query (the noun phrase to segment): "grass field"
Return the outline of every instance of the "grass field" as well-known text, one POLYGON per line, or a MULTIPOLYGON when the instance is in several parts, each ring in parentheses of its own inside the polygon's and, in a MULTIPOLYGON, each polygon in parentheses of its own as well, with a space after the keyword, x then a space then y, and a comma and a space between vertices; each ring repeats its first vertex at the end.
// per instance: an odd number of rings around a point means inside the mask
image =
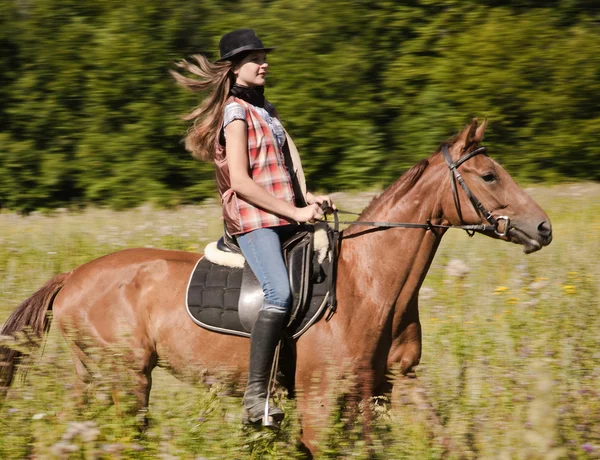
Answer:
MULTIPOLYGON (((424 333, 423 357, 416 373, 453 446, 450 458, 550 459, 555 458, 600 458, 600 312, 599 308, 600 260, 600 183, 528 188, 553 221, 554 241, 549 247, 526 257, 520 247, 479 236, 470 239, 461 231, 447 232, 421 293, 421 317, 424 333)), ((93 388, 89 404, 80 410, 72 398, 74 377, 66 344, 53 327, 43 353, 26 363, 27 379, 14 384, 0 413, 0 458, 293 458, 301 455, 296 446, 299 429, 292 401, 284 401, 289 417, 281 433, 244 431, 239 424, 241 400, 216 383, 210 389, 187 386, 157 368, 151 398, 149 431, 139 437, 134 419, 119 416, 110 402, 110 383, 119 377, 119 367, 100 369, 104 379, 93 388)), ((95 257, 127 247, 151 246, 199 252, 221 233, 220 210, 214 202, 167 212, 145 208, 122 212, 88 210, 78 214, 60 210, 50 215, 37 214, 24 217, 8 213, 0 214, 0 320, 4 321, 14 308, 56 273, 69 270, 95 257)), ((433 429, 419 406, 406 396, 394 409, 377 406, 373 432, 373 448, 368 450, 358 431, 343 432, 337 418, 322 440, 320 458, 440 458, 444 451, 440 434, 433 429)), ((334 197, 340 207, 358 211, 369 201, 371 194, 340 194, 334 197)))

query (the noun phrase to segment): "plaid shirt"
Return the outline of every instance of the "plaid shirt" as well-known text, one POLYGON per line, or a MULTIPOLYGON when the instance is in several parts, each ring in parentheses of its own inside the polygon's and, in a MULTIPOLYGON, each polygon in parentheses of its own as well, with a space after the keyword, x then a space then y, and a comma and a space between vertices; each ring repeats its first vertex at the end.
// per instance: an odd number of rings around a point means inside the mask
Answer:
MULTIPOLYGON (((279 199, 294 205, 295 200, 291 178, 285 166, 283 154, 271 130, 266 122, 252 105, 238 98, 232 97, 230 101, 236 102, 245 108, 247 126, 249 174, 252 179, 269 193, 279 199)), ((217 143, 215 154, 215 159, 217 182, 223 206, 223 215, 227 229, 231 235, 244 233, 260 228, 287 225, 290 221, 256 206, 236 194, 231 188, 229 170, 224 146, 217 143)))

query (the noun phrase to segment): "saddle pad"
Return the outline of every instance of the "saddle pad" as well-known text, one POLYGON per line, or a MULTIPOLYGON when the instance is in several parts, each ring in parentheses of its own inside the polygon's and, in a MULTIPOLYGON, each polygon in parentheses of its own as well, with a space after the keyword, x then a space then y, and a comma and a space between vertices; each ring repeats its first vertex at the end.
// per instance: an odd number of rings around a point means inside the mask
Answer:
MULTIPOLYGON (((243 269, 223 266, 214 264, 203 257, 199 260, 190 277, 186 295, 186 308, 192 320, 201 327, 216 332, 246 337, 250 337, 249 333, 244 329, 239 319, 238 306, 243 269)), ((295 317, 287 329, 287 334, 296 339, 303 333, 323 315, 329 296, 326 276, 328 260, 318 269, 316 282, 310 284, 306 303, 299 308, 295 317)))

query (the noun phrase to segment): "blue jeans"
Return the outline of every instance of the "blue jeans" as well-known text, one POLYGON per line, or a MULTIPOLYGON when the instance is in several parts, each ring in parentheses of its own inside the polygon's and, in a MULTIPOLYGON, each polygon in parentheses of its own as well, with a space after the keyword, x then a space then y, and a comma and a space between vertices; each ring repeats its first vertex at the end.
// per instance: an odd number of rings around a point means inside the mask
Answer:
POLYGON ((261 228, 237 236, 237 241, 247 262, 261 285, 264 293, 264 303, 262 309, 287 313, 292 301, 290 286, 287 269, 284 262, 281 246, 281 239, 291 236, 297 229, 296 224, 277 227, 261 228))

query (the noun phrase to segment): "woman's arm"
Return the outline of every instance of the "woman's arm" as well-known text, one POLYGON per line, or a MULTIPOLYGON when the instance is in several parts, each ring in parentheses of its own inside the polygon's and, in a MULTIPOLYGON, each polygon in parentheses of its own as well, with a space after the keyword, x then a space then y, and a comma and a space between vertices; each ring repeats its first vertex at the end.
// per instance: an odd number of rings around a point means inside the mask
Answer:
POLYGON ((321 218, 323 214, 318 204, 312 204, 304 208, 299 208, 276 198, 255 182, 248 174, 247 126, 243 120, 234 120, 225 127, 226 137, 226 154, 228 159, 231 187, 234 192, 253 204, 273 213, 297 222, 306 222, 317 218, 321 218))

